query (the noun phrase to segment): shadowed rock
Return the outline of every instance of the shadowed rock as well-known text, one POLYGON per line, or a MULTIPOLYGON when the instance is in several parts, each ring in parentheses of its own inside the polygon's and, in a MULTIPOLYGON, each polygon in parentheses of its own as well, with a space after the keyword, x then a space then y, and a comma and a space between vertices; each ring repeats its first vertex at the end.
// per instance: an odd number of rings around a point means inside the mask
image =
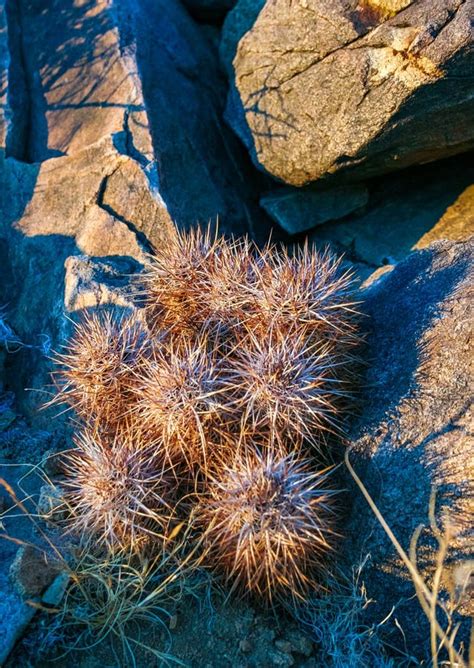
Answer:
MULTIPOLYGON (((420 524, 429 525, 428 512, 431 488, 438 487, 436 513, 440 526, 446 526, 447 518, 456 529, 443 582, 444 590, 453 588, 455 575, 474 552, 474 535, 472 531, 474 489, 473 426, 472 398, 474 242, 462 243, 440 242, 414 254, 366 290, 364 308, 367 315, 367 358, 370 362, 365 383, 362 417, 353 431, 351 461, 403 548, 408 552, 412 535, 420 524)), ((407 646, 420 658, 427 658, 429 638, 428 623, 414 594, 414 588, 389 539, 358 490, 353 488, 350 516, 346 528, 346 555, 352 565, 370 557, 363 574, 368 597, 374 601, 366 610, 364 621, 380 623, 396 605, 394 612, 380 630, 401 638, 396 619, 406 635, 407 646)), ((425 528, 419 542, 419 567, 425 575, 432 573, 436 546, 431 531, 425 528)), ((472 614, 472 600, 466 591, 460 601, 463 615, 472 614)), ((466 638, 469 624, 465 618, 458 636, 466 638)))
POLYGON ((184 6, 189 10, 191 14, 199 19, 206 20, 218 19, 224 16, 235 4, 237 0, 183 0, 184 6))
POLYGON ((308 187, 303 189, 283 188, 271 192, 263 196, 260 201, 261 205, 278 224, 287 232, 292 235, 304 232, 327 222, 337 220, 345 217, 349 214, 362 208, 367 204, 369 197, 368 189, 364 185, 355 184, 339 186, 329 189, 308 187))
MULTIPOLYGON (((414 167, 389 176, 381 177, 368 182, 369 201, 362 211, 351 214, 342 220, 330 222, 320 225, 311 232, 310 239, 319 247, 329 243, 336 253, 342 253, 356 265, 362 278, 366 278, 373 270, 400 262, 414 249, 425 247, 435 241, 446 239, 457 241, 466 240, 473 234, 474 228, 472 209, 472 184, 474 180, 474 165, 472 153, 432 164, 414 167)), ((299 189, 293 189, 295 199, 304 194, 307 188, 299 189)))

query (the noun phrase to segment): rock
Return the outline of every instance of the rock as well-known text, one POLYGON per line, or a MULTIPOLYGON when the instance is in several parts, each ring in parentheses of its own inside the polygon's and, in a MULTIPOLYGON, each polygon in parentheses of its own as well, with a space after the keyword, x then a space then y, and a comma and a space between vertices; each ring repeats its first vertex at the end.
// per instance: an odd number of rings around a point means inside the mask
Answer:
POLYGON ((41 485, 37 506, 38 515, 45 519, 53 517, 58 521, 66 519, 67 515, 67 507, 65 503, 63 492, 59 486, 49 484, 41 485))
POLYGON ((190 12, 194 16, 199 19, 204 20, 220 19, 234 6, 237 0, 182 0, 184 5, 190 12))
POLYGON ((28 626, 34 616, 35 612, 34 608, 23 603, 16 593, 10 589, 0 575, 0 589, 2 593, 0 600, 0 665, 3 666, 13 648, 28 626))
MULTIPOLYGON (((140 240, 128 234, 132 228, 145 235, 140 226, 144 221, 143 214, 149 211, 153 214, 152 219, 146 222, 148 233, 156 244, 165 243, 175 231, 163 201, 155 198, 151 187, 143 188, 143 183, 138 181, 137 172, 140 168, 134 159, 119 153, 110 137, 105 138, 76 155, 61 157, 41 163, 40 169, 35 176, 33 188, 21 216, 12 224, 15 231, 28 238, 56 235, 70 238, 79 246, 78 240, 87 238, 88 254, 100 255, 105 243, 115 244, 114 254, 135 256, 141 260, 141 250, 137 245, 140 240), (93 228, 95 220, 98 228, 107 224, 116 225, 112 235, 116 238, 93 240, 94 233, 93 228), (121 207, 116 205, 117 187, 121 187, 121 195, 125 203, 121 207), (158 216, 156 208, 161 208, 158 216)), ((6 187, 12 192, 18 188, 18 179, 24 176, 22 166, 6 161, 5 168, 6 187)))
POLYGON ((251 651, 252 647, 251 643, 246 639, 244 639, 240 641, 239 646, 239 651, 243 653, 248 653, 251 651))
POLYGON ((60 572, 55 578, 48 588, 44 593, 42 597, 42 602, 44 605, 57 607, 63 598, 70 580, 69 575, 65 572, 60 572))
MULTIPOLYGON (((474 419, 470 402, 472 393, 474 240, 466 242, 439 242, 413 254, 363 293, 367 333, 367 358, 370 362, 364 382, 364 400, 359 421, 353 428, 350 461, 403 548, 408 552, 412 535, 420 524, 429 525, 428 510, 432 486, 437 485, 436 516, 441 527, 446 526, 446 516, 456 528, 442 584, 443 592, 451 588, 451 572, 471 559, 474 549, 472 526, 474 491, 474 468, 472 431, 474 419)), ((414 594, 414 587, 392 544, 353 482, 348 482, 351 492, 350 516, 345 527, 347 570, 369 558, 361 576, 371 605, 367 606, 361 624, 386 622, 378 630, 397 639, 392 642, 401 643, 399 626, 403 629, 406 645, 421 660, 429 656, 429 625, 414 594)), ((431 531, 426 527, 419 540, 419 567, 426 578, 433 571, 435 544, 431 531)), ((469 635, 469 620, 461 617, 458 641, 469 635)))
POLYGON ((10 366, 11 384, 17 395, 20 407, 35 418, 38 423, 49 422, 49 417, 35 412, 45 398, 38 393, 25 392, 25 388, 43 388, 48 385, 51 366, 48 356, 63 343, 70 333, 72 323, 65 317, 67 312, 90 306, 112 304, 129 305, 129 275, 135 273, 151 243, 166 243, 175 230, 164 203, 136 176, 140 166, 134 159, 119 153, 112 140, 108 137, 77 154, 58 157, 36 165, 29 165, 7 158, 0 169, 0 210, 6 213, 0 223, 0 236, 4 240, 2 261, 6 276, 0 288, 0 302, 9 303, 7 319, 24 345, 13 358, 10 366), (120 208, 116 202, 120 186, 124 203, 120 208), (151 219, 144 218, 148 211, 151 219), (143 223, 146 233, 140 229, 143 223))
POLYGON ((470 203, 474 173, 472 153, 430 165, 414 167, 399 173, 373 180, 368 183, 370 194, 369 202, 363 211, 349 215, 342 221, 328 223, 317 227, 310 235, 310 239, 318 245, 331 244, 336 252, 342 252, 355 263, 371 272, 387 265, 393 265, 404 259, 414 249, 442 239, 461 240, 469 238, 474 230, 470 203))
POLYGON ((222 232, 239 234, 249 232, 253 234, 258 228, 254 223, 257 219, 262 230, 261 213, 256 206, 258 195, 258 181, 246 162, 243 148, 222 120, 225 81, 215 60, 212 47, 180 3, 167 0, 130 0, 121 4, 121 25, 126 26, 135 45, 137 66, 139 71, 158 168, 160 193, 175 221, 184 226, 218 221, 222 232))
POLYGON ((289 628, 286 634, 288 644, 291 652, 307 657, 310 657, 313 651, 313 643, 310 638, 297 628, 289 628))
POLYGON ((137 235, 113 215, 98 206, 91 206, 83 218, 81 228, 76 238, 76 244, 80 252, 89 256, 118 256, 126 254, 140 260, 145 259, 139 244, 137 235))
POLYGON ((392 271, 395 265, 388 264, 378 268, 374 271, 372 271, 362 283, 361 287, 365 289, 383 279, 384 276, 392 271))
POLYGON ((45 553, 34 548, 33 546, 28 545, 19 549, 15 558, 10 568, 10 576, 16 589, 23 598, 30 598, 42 596, 42 595, 53 581, 58 574, 60 569, 57 563, 48 558, 45 553))
MULTIPOLYGON (((56 424, 52 425, 50 420, 48 425, 49 429, 29 429, 23 417, 17 415, 16 418, 4 431, 0 432, 0 466, 3 461, 9 462, 10 466, 33 464, 39 464, 43 457, 43 453, 49 449, 58 449, 64 446, 64 436, 56 424)), ((7 470, 3 477, 8 479, 11 472, 7 470)), ((0 484, 0 498, 4 494, 0 484)))
POLYGON ((18 77, 22 75, 26 83, 27 104, 16 110, 16 127, 14 122, 11 131, 21 133, 21 150, 10 155, 27 162, 43 162, 49 158, 81 152, 104 137, 129 132, 131 141, 145 161, 151 164, 153 160, 153 151, 139 78, 130 55, 122 47, 114 15, 106 1, 96 0, 86 3, 76 3, 71 0, 19 0, 11 5, 8 30, 16 30, 15 35, 23 60, 18 66, 18 77))
POLYGON ((124 257, 92 258, 85 256, 71 256, 65 261, 64 300, 65 309, 70 312, 79 311, 83 309, 109 305, 128 308, 133 308, 134 304, 132 288, 130 278, 140 270, 141 266, 131 258, 124 257))
POLYGON ((135 160, 131 159, 120 160, 116 168, 104 181, 100 199, 100 207, 111 214, 115 218, 126 224, 129 229, 135 233, 142 249, 149 251, 153 245, 157 247, 166 242, 165 235, 170 233, 170 216, 167 208, 158 190, 151 187, 145 172, 135 160))
POLYGON ((234 70, 232 65, 237 49, 239 41, 246 32, 251 29, 266 1, 267 0, 238 0, 234 7, 227 16, 223 24, 221 41, 219 51, 221 62, 229 78, 233 79, 234 70))
POLYGON ((433 241, 443 238, 454 241, 460 241, 469 238, 474 232, 474 185, 469 185, 447 209, 433 228, 425 233, 419 240, 415 246, 416 249, 428 247, 433 241))
POLYGON ((361 179, 459 153, 474 146, 474 127, 471 121, 474 111, 474 83, 471 75, 474 63, 472 20, 473 0, 423 0, 400 2, 341 0, 308 0, 298 3, 276 0, 266 3, 252 27, 241 39, 233 63, 238 102, 231 88, 227 118, 248 148, 255 163, 277 179, 297 187, 337 173, 361 179))
MULTIPOLYGON (((34 525, 30 518, 21 512, 9 496, 10 503, 6 513, 1 517, 2 533, 13 537, 17 542, 10 541, 2 537, 0 544, 0 666, 4 664, 11 651, 30 623, 37 609, 27 602, 31 600, 35 606, 50 599, 49 587, 58 575, 58 568, 53 566, 53 562, 46 559, 47 547, 34 532, 34 525), (24 543, 25 547, 18 548, 18 543, 24 543)), ((0 447, 0 478, 7 479, 17 498, 23 500, 30 512, 35 512, 32 500, 37 498, 42 479, 32 471, 28 476, 23 466, 11 467, 1 465, 3 454, 0 447)), ((25 429, 24 440, 28 441, 30 437, 25 429)), ((1 486, 0 491, 6 493, 5 487, 1 486)))
POLYGON ((4 409, 2 405, 0 408, 0 432, 3 432, 9 428, 15 420, 17 416, 15 412, 8 408, 4 409))
POLYGON ((283 188, 269 193, 261 198, 260 204, 275 221, 287 232, 292 235, 306 231, 324 223, 342 218, 355 211, 362 208, 367 204, 369 197, 368 189, 361 184, 338 186, 328 190, 324 189, 305 188, 300 190, 291 188, 283 188))

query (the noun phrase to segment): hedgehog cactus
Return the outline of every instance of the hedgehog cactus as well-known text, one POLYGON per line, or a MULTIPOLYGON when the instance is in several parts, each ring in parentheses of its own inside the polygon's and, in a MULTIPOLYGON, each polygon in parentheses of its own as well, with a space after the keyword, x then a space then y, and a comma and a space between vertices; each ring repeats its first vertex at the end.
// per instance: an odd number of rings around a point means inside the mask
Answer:
POLYGON ((291 595, 296 599, 303 599, 308 592, 317 588, 317 573, 321 568, 321 561, 332 548, 334 540, 334 511, 331 503, 334 492, 328 488, 327 471, 313 471, 312 463, 294 455, 282 456, 270 451, 263 455, 256 450, 237 456, 230 464, 222 463, 209 478, 207 495, 203 495, 199 507, 205 543, 211 557, 224 572, 233 587, 254 593, 271 602, 275 597, 291 595))
POLYGON ((136 291, 141 308, 132 315, 116 320, 111 315, 86 317, 77 327, 65 353, 56 358, 63 368, 57 372, 58 400, 66 402, 85 423, 84 432, 66 459, 66 491, 71 511, 71 530, 97 537, 112 550, 117 546, 139 554, 155 541, 161 545, 172 530, 177 507, 197 518, 194 534, 202 544, 210 567, 220 572, 237 587, 267 599, 304 596, 313 587, 336 534, 326 434, 341 431, 345 401, 350 394, 354 348, 357 343, 356 306, 351 296, 351 276, 326 252, 320 254, 306 246, 293 254, 270 245, 259 251, 248 240, 228 240, 197 230, 176 235, 176 239, 149 259, 136 291))
POLYGON ((121 551, 153 551, 154 544, 166 534, 173 512, 173 492, 176 487, 172 473, 157 448, 151 443, 137 448, 137 443, 146 440, 131 429, 123 428, 112 435, 102 433, 96 428, 86 427, 76 439, 76 448, 68 453, 65 464, 67 479, 65 483, 66 498, 72 510, 69 528, 73 533, 92 538, 96 545, 103 546, 112 552, 121 551))

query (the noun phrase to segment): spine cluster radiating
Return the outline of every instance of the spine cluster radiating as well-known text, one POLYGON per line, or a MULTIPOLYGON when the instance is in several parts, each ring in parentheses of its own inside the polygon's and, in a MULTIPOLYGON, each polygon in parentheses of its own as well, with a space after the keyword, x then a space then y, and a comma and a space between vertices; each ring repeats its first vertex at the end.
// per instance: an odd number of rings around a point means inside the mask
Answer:
POLYGON ((320 253, 306 246, 292 253, 271 244, 260 250, 247 240, 228 240, 197 230, 181 234, 149 258, 135 290, 139 307, 131 314, 117 318, 109 313, 91 314, 78 323, 64 353, 57 356, 60 368, 55 375, 59 401, 69 404, 83 424, 75 448, 66 456, 66 491, 73 532, 89 534, 108 549, 135 552, 160 549, 177 522, 192 514, 196 541, 201 541, 207 563, 241 591, 249 591, 266 599, 304 598, 319 580, 336 535, 328 436, 341 432, 352 384, 357 332, 357 309, 351 294, 352 278, 328 252, 320 253))
POLYGON ((233 587, 252 592, 270 601, 277 596, 290 594, 298 600, 315 587, 311 580, 322 567, 321 559, 332 549, 334 534, 334 513, 331 503, 332 492, 327 488, 328 481, 324 471, 315 472, 309 462, 291 455, 286 457, 274 452, 261 453, 248 451, 228 464, 223 464, 209 480, 208 495, 201 502, 200 515, 206 543, 212 559, 219 563, 233 587))

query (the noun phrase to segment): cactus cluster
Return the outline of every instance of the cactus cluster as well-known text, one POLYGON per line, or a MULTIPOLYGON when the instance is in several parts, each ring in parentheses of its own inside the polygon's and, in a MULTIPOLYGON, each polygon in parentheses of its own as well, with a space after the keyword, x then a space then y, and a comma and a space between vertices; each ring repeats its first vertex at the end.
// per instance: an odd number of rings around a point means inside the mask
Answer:
POLYGON ((351 277, 328 252, 319 253, 307 246, 292 253, 271 245, 259 250, 248 240, 229 240, 198 230, 176 234, 175 240, 150 257, 136 287, 137 310, 120 318, 107 312, 88 315, 78 323, 65 351, 57 357, 57 399, 73 408, 81 424, 74 449, 67 454, 65 491, 70 505, 70 530, 89 537, 106 550, 145 553, 162 548, 179 522, 191 522, 206 565, 224 575, 231 587, 256 594, 266 600, 304 598, 315 585, 336 536, 333 485, 328 470, 328 434, 339 432, 351 386, 354 348, 357 343, 356 307, 351 296, 351 277))

